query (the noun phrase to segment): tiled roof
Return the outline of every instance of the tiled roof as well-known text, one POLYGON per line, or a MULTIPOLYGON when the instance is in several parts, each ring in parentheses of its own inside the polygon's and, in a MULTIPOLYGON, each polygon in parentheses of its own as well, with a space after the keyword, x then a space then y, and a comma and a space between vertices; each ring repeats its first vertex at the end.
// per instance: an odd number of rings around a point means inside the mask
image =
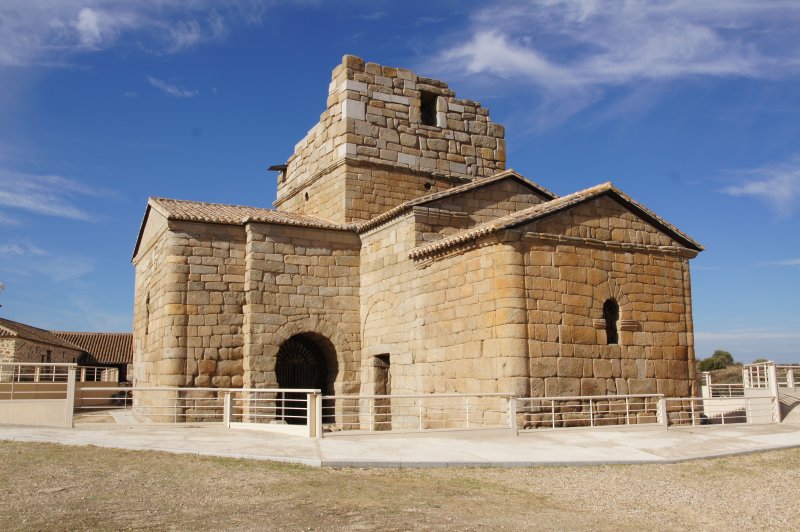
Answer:
POLYGON ((326 220, 304 215, 263 208, 200 202, 153 197, 149 199, 148 205, 169 219, 236 225, 243 225, 249 222, 255 222, 274 223, 304 227, 343 230, 352 230, 355 226, 334 223, 326 220))
POLYGON ((533 190, 546 199, 551 200, 558 197, 554 193, 516 173, 513 168, 488 177, 476 179, 462 185, 417 198, 403 203, 369 220, 358 224, 358 232, 363 232, 379 225, 415 207, 460 194, 508 178, 516 179, 533 190))
POLYGON ((57 336, 49 331, 3 318, 0 318, 0 337, 23 339, 49 345, 80 351, 80 347, 64 339, 57 336))
POLYGON ((566 209, 604 194, 612 196, 689 248, 702 251, 704 247, 648 209, 614 187, 608 182, 576 192, 508 215, 477 226, 463 232, 417 248, 409 254, 412 259, 427 256, 446 249, 452 248, 464 243, 536 220, 566 209))
POLYGON ((78 346, 89 355, 89 360, 84 360, 84 363, 93 364, 125 364, 132 363, 132 333, 110 333, 53 331, 53 334, 69 342, 78 346))

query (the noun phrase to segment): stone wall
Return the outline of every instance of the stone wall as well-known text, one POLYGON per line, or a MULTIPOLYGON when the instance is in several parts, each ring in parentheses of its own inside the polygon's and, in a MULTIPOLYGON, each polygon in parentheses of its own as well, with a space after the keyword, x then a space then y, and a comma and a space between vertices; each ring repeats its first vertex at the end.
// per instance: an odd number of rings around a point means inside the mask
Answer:
MULTIPOLYGON (((613 200, 601 198, 561 214, 506 232, 498 243, 495 237, 432 259, 417 261, 413 293, 420 322, 415 324, 419 331, 413 351, 425 354, 425 360, 415 360, 423 391, 455 391, 464 392, 509 391, 536 396, 663 393, 669 396, 691 395, 695 378, 688 261, 695 253, 678 246, 675 241, 613 200), (619 303, 619 344, 608 346, 602 305, 612 297, 619 303)), ((426 225, 420 225, 424 242, 426 225)), ((371 349, 365 337, 365 350, 371 349)))
POLYGON ((242 385, 244 274, 245 233, 243 227, 189 222, 170 222, 169 227, 150 248, 141 253, 137 263, 134 339, 134 357, 136 369, 136 382, 143 385, 237 387, 242 385))
POLYGON ((418 238, 417 245, 436 240, 455 234, 464 230, 539 204, 546 200, 515 179, 505 179, 463 193, 426 204, 423 208, 415 208, 418 238))
POLYGON ((414 247, 416 239, 416 226, 413 216, 408 215, 389 222, 362 235, 360 308, 362 343, 362 394, 374 394, 376 389, 374 357, 389 354, 392 394, 419 393, 416 364, 421 353, 415 353, 412 344, 421 322, 417 310, 417 303, 412 290, 415 274, 414 269, 408 259, 408 251, 414 247))
POLYGON ((688 259, 695 254, 678 247, 673 240, 609 198, 601 198, 554 217, 519 228, 530 232, 526 258, 531 366, 531 390, 534 395, 575 395, 663 393, 669 396, 686 396, 692 394, 695 385, 691 297, 688 259), (602 304, 613 297, 619 305, 619 345, 608 345, 602 304))
POLYGON ((7 362, 19 362, 42 363, 50 362, 55 363, 76 363, 81 355, 81 351, 48 344, 41 343, 19 338, 0 340, 0 361, 7 362), (48 352, 50 352, 49 361, 48 358, 48 352))
POLYGON ((354 232, 301 228, 255 223, 247 225, 247 253, 244 314, 245 352, 245 381, 247 386, 276 387, 275 367, 276 355, 282 343, 297 334, 310 335, 325 357, 329 373, 327 393, 359 393, 358 374, 360 354, 358 307, 359 277, 359 238, 354 232))
POLYGON ((468 228, 490 221, 542 203, 545 199, 517 180, 510 178, 506 178, 457 195, 448 197, 431 203, 426 206, 453 212, 464 212, 469 218, 468 228))
POLYGON ((426 355, 419 362, 420 383, 424 393, 489 393, 504 392, 528 396, 528 369, 523 260, 516 243, 502 242, 475 248, 425 264, 417 263, 414 287, 422 323, 413 349, 426 355))
MULTIPOLYGON (((179 329, 173 330, 173 315, 167 315, 166 301, 168 292, 171 299, 179 299, 184 290, 185 281, 179 267, 174 260, 168 260, 167 249, 173 245, 183 245, 181 241, 167 233, 167 220, 151 209, 149 215, 137 255, 133 260, 135 268, 134 317, 133 332, 133 383, 138 386, 154 386, 168 384, 159 377, 160 360, 167 355, 185 359, 185 354, 173 351, 165 353, 165 340, 171 344, 176 335, 183 332, 179 329)), ((171 385, 183 384, 183 380, 172 379, 171 385)), ((178 326, 181 320, 177 319, 174 325, 178 326)))
POLYGON ((14 339, 0 339, 0 362, 14 362, 14 355, 15 351, 14 346, 14 339))
POLYGON ((411 71, 366 63, 354 56, 345 56, 342 64, 333 70, 327 108, 320 117, 320 122, 298 143, 278 184, 277 208, 310 214, 338 222, 346 222, 366 219, 402 201, 423 195, 432 189, 423 187, 426 183, 439 189, 474 178, 492 175, 505 168, 505 144, 503 127, 490 121, 488 111, 476 102, 456 98, 454 92, 443 82, 418 76, 411 71), (420 112, 423 93, 434 98, 437 113, 434 125, 423 125, 420 112), (345 204, 344 211, 331 207, 332 201, 338 205, 345 204), (408 189, 394 198, 392 194, 403 188, 408 189))

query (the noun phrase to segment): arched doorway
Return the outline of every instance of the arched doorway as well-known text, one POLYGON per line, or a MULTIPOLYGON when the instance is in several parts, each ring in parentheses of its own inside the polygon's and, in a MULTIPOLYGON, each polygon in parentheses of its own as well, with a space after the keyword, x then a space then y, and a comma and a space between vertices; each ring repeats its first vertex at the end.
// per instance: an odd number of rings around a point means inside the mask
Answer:
MULTIPOLYGON (((323 393, 327 392, 329 377, 328 365, 326 359, 324 346, 311 335, 307 334, 299 334, 291 337, 281 345, 277 354, 275 370, 278 389, 320 389, 323 393)), ((278 408, 277 416, 289 424, 305 424, 307 406, 305 393, 291 392, 281 393, 284 399, 282 407, 278 408)))

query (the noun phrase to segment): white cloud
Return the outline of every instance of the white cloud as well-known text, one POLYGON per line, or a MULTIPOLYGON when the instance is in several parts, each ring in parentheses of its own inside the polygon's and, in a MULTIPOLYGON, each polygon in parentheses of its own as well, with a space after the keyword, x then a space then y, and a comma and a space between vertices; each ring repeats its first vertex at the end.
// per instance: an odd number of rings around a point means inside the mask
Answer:
POLYGON ((170 96, 180 98, 187 98, 195 96, 199 93, 194 90, 180 89, 175 85, 151 76, 147 76, 148 83, 170 96))
POLYGON ((3 262, 4 274, 19 277, 30 277, 35 276, 54 282, 60 282, 76 280, 86 276, 94 271, 94 264, 92 260, 84 256, 56 255, 27 242, 7 242, 0 244, 0 258, 3 262))
POLYGON ((83 8, 79 13, 76 27, 78 32, 81 43, 87 46, 94 46, 100 43, 102 39, 99 24, 97 12, 89 8, 83 8))
POLYGON ((788 339, 800 339, 800 332, 796 331, 776 331, 760 329, 743 329, 718 332, 695 332, 695 339, 706 341, 728 341, 751 340, 765 340, 788 339))
POLYGON ((39 256, 47 254, 43 249, 39 248, 28 243, 4 243, 0 245, 0 258, 5 259, 12 257, 29 256, 39 256))
POLYGON ((122 44, 160 54, 175 53, 200 45, 225 39, 229 32, 229 26, 239 23, 259 24, 270 0, 251 0, 247 2, 216 2, 212 0, 139 0, 128 2, 113 0, 3 0, 0 4, 0 66, 51 65, 66 65, 75 54, 100 51, 122 44))
POLYGON ((95 220, 93 216, 75 203, 76 198, 82 196, 97 197, 113 195, 111 191, 103 189, 90 187, 72 179, 56 175, 38 175, 18 172, 0 168, 0 205, 15 209, 25 210, 39 214, 64 218, 87 221, 95 220))
POLYGON ((735 196, 749 196, 766 202, 776 213, 779 217, 784 218, 789 216, 797 209, 800 202, 800 155, 786 163, 766 166, 741 172, 743 177, 741 183, 722 189, 725 193, 735 196))
POLYGON ((502 78, 506 83, 534 89, 538 96, 538 110, 549 110, 557 120, 570 116, 605 96, 611 89, 618 88, 634 91, 642 84, 662 83, 698 77, 739 77, 765 79, 784 78, 800 74, 800 42, 796 39, 794 29, 800 21, 800 2, 782 0, 770 2, 714 0, 664 0, 656 3, 642 0, 534 0, 505 4, 501 10, 495 6, 480 10, 473 16, 472 27, 464 43, 444 49, 432 64, 454 76, 486 74, 502 78), (549 109, 555 105, 562 109, 549 109))
POLYGON ((771 262, 766 265, 781 266, 800 266, 800 258, 792 258, 794 259, 789 259, 771 262))

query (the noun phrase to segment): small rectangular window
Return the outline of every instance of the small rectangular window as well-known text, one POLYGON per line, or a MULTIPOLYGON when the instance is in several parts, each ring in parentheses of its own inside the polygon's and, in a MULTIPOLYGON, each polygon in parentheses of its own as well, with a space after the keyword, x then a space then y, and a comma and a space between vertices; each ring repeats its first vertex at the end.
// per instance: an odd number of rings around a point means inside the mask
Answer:
POLYGON ((423 125, 433 126, 437 125, 436 115, 437 109, 437 95, 429 92, 421 91, 420 120, 423 125))

